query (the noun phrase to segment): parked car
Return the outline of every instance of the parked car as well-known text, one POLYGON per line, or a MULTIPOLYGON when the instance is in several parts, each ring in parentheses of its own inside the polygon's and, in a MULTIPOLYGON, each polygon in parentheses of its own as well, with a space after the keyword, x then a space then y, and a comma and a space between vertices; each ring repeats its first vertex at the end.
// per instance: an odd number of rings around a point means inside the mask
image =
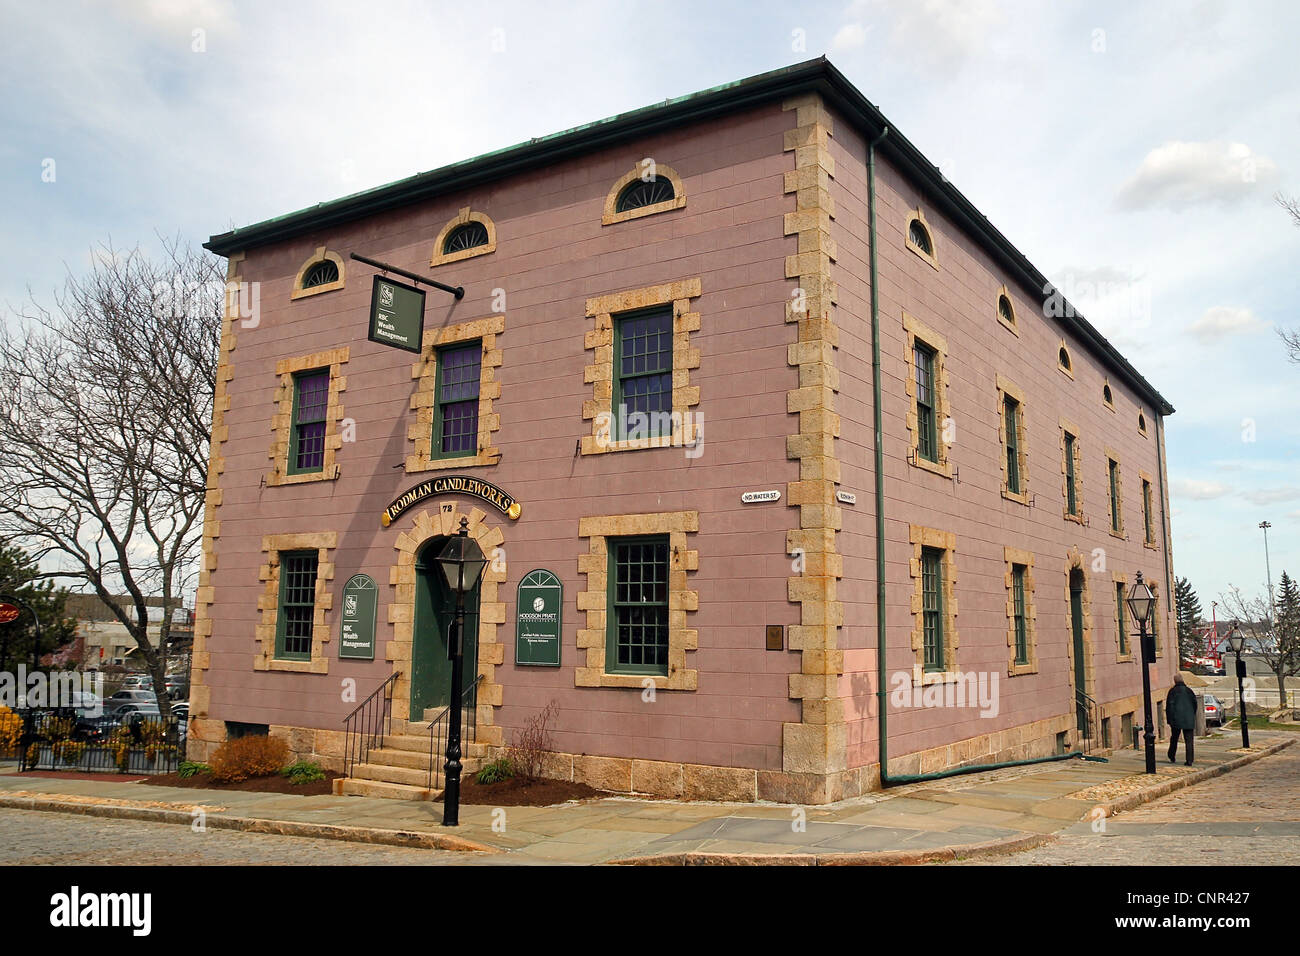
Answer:
POLYGON ((122 682, 121 689, 146 689, 152 687, 152 678, 149 674, 128 674, 122 682))
POLYGON ((129 704, 141 704, 148 703, 156 708, 156 698, 151 690, 133 689, 124 689, 116 692, 103 703, 104 715, 115 715, 120 709, 129 704))
POLYGON ((1222 726, 1224 719, 1224 709, 1222 704, 1217 698, 1208 693, 1203 695, 1203 700, 1205 715, 1206 725, 1213 724, 1217 726, 1222 726))

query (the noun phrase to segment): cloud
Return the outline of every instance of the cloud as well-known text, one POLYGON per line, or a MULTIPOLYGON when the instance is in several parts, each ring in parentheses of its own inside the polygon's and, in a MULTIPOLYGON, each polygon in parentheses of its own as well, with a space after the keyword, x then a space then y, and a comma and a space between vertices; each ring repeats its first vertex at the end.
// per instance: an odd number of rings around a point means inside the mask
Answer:
POLYGON ((906 52, 909 59, 923 60, 931 71, 952 75, 971 57, 986 50, 988 34, 1003 20, 1003 13, 992 4, 970 0, 855 0, 849 5, 848 16, 855 20, 884 17, 891 21, 890 46, 906 52))
POLYGON ((859 48, 865 44, 869 27, 865 29, 861 23, 854 22, 845 25, 838 30, 831 43, 831 50, 839 52, 859 48))
POLYGON ((1188 498, 1194 500, 1210 500, 1226 496, 1232 493, 1234 489, 1230 486, 1217 482, 1192 479, 1172 479, 1170 483, 1171 494, 1172 498, 1188 498))
POLYGON ((1188 327, 1188 332, 1203 342, 1211 343, 1232 335, 1249 334, 1265 330, 1269 327, 1249 309, 1244 307, 1217 306, 1208 309, 1203 315, 1188 327))
POLYGON ((1159 207, 1180 210, 1196 205, 1211 203, 1228 204, 1267 192, 1260 187, 1278 178, 1278 168, 1270 158, 1253 152, 1246 144, 1215 140, 1203 142, 1170 141, 1150 151, 1135 174, 1121 187, 1116 200, 1119 207, 1132 210, 1159 207))
POLYGON ((1256 505, 1265 505, 1300 499, 1300 486, 1283 486, 1279 487, 1266 488, 1243 492, 1241 496, 1256 505))

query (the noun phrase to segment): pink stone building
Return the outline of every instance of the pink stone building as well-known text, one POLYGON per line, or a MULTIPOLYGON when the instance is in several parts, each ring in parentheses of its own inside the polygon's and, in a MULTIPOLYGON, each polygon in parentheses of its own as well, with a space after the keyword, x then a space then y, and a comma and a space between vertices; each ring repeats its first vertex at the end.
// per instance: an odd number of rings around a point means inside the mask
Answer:
POLYGON ((1170 405, 832 65, 821 59, 614 118, 213 237, 206 246, 229 259, 233 293, 223 334, 192 680, 191 757, 204 757, 231 734, 281 734, 297 755, 350 771, 343 791, 425 798, 440 785, 429 759, 429 722, 449 705, 448 603, 432 560, 461 521, 491 560, 471 610, 467 655, 470 766, 495 754, 552 703, 547 774, 621 791, 823 803, 878 787, 883 742, 887 777, 1131 744, 1142 710, 1138 640, 1120 600, 1139 570, 1157 594, 1155 690, 1161 698, 1177 666, 1163 432, 1170 405), (428 287, 418 354, 369 339, 375 269, 353 253, 465 290, 462 299, 428 287), (345 719, 378 690, 386 732, 345 756, 345 719), (547 644, 539 571, 558 582, 559 648, 547 644))

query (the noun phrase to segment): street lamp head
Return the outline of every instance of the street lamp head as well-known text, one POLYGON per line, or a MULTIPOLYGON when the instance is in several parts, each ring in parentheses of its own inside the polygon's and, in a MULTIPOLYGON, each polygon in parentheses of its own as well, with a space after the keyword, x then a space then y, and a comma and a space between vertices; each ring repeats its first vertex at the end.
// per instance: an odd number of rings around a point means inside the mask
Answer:
POLYGON ((1240 655, 1245 646, 1245 639, 1239 627, 1235 627, 1228 638, 1228 643, 1229 647, 1235 654, 1240 655))
POLYGON ((454 592, 463 594, 472 591, 477 585, 487 562, 480 547, 468 534, 468 520, 462 516, 460 530, 450 537, 437 559, 438 564, 450 589, 454 592))
POLYGON ((1157 599, 1155 595, 1143 580, 1142 572, 1138 571, 1132 588, 1126 602, 1134 619, 1141 624, 1145 624, 1153 609, 1157 599))

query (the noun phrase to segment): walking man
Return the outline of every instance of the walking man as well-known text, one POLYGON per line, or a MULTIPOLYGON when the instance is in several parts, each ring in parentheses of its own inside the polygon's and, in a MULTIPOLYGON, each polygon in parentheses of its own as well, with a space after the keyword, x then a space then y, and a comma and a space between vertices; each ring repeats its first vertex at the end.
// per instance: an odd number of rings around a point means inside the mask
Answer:
POLYGON ((1185 765, 1192 766, 1194 758, 1194 735, 1197 701, 1196 694, 1185 684, 1182 672, 1175 672, 1174 683, 1166 698, 1166 717, 1170 728, 1171 738, 1168 754, 1170 763, 1175 762, 1180 731, 1185 743, 1186 756, 1185 765))

